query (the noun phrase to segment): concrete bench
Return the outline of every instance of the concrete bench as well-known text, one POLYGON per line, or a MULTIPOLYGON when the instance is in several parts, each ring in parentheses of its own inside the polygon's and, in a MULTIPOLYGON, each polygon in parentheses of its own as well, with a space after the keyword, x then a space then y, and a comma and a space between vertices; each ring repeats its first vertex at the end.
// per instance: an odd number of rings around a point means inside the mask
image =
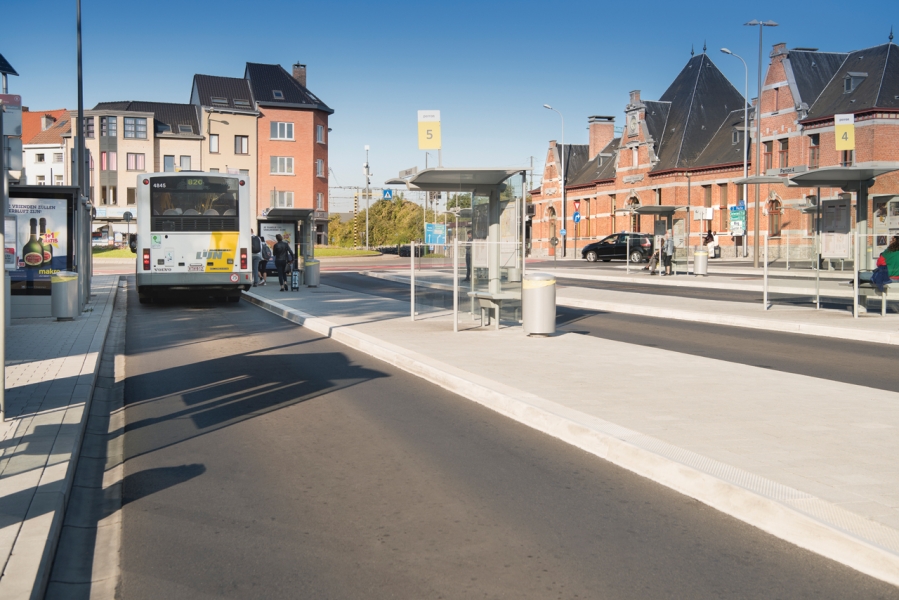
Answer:
POLYGON ((520 300, 520 295, 509 292, 502 292, 494 294, 487 292, 468 292, 469 297, 477 300, 479 304, 482 324, 490 325, 490 311, 495 309, 495 318, 496 320, 495 329, 499 330, 500 320, 500 313, 503 302, 514 300, 520 300))

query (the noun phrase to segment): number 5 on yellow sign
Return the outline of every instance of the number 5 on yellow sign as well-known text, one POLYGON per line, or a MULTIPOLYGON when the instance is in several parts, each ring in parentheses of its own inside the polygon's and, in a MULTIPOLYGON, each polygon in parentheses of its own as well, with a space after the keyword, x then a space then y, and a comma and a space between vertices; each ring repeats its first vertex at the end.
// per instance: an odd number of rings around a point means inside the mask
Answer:
POLYGON ((430 110, 428 111, 418 111, 418 135, 419 149, 424 150, 441 149, 441 134, 440 111, 430 110))

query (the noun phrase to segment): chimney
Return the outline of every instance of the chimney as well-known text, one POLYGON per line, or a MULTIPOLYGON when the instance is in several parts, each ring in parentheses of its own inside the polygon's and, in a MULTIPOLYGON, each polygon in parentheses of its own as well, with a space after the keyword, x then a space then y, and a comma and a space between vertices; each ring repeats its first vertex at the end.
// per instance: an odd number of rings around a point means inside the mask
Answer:
POLYGON ((598 154, 611 142, 614 137, 614 124, 615 118, 612 116, 588 116, 589 142, 589 159, 593 158, 598 154))
POLYGON ((306 65, 298 63, 293 64, 292 73, 294 78, 305 88, 306 86, 306 65))
POLYGON ((772 58, 783 55, 787 54, 786 43, 775 43, 773 47, 770 57, 772 58))
POLYGON ((633 105, 637 105, 641 103, 640 94, 640 90, 635 90, 630 92, 630 104, 633 105))

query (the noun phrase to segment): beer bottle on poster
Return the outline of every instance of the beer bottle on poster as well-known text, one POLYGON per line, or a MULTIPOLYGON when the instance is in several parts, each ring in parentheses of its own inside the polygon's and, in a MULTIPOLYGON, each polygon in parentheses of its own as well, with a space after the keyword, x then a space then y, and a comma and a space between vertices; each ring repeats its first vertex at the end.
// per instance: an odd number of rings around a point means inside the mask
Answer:
POLYGON ((46 233, 46 218, 39 218, 40 236, 40 241, 43 247, 43 266, 50 266, 53 256, 53 245, 47 242, 46 233))
POLYGON ((37 232, 38 220, 33 217, 30 221, 30 237, 23 247, 22 252, 23 260, 27 268, 36 268, 42 266, 44 259, 44 249, 42 244, 38 239, 37 232))

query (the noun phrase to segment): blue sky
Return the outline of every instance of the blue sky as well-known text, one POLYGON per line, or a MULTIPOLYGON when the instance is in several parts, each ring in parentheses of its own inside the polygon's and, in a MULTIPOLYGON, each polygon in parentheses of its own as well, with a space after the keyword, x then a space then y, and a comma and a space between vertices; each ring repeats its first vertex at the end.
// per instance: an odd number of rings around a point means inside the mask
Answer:
MULTIPOLYGON (((108 0, 83 0, 84 94, 86 108, 101 101, 128 100, 188 102, 193 73, 240 77, 245 62, 281 63, 287 70, 296 60, 308 65, 308 87, 332 107, 330 147, 331 186, 363 185, 364 145, 369 144, 374 186, 410 166, 424 167, 424 152, 417 149, 417 109, 441 110, 444 166, 526 166, 533 155, 539 174, 549 140, 562 137, 559 116, 541 107, 548 102, 564 114, 566 143, 587 143, 586 117, 595 114, 615 115, 620 126, 630 90, 641 89, 644 100, 658 98, 690 57, 691 44, 698 53, 706 40, 710 57, 742 92, 743 63, 718 51, 724 45, 745 58, 750 67, 750 96, 754 96, 758 51, 758 29, 741 25, 750 19, 776 20, 781 26, 765 30, 765 54, 775 42, 842 52, 886 43, 891 23, 899 25, 899 4, 895 0, 846 3, 823 0, 816 3, 759 2, 749 11, 738 3, 696 2, 475 2, 302 2, 275 0, 201 2, 162 0, 149 4, 108 0)), ((35 109, 76 108, 75 0, 5 3, 0 51, 21 75, 10 79, 10 92, 22 94, 24 104, 35 109)), ((347 192, 333 191, 332 209, 345 209, 347 192)))

